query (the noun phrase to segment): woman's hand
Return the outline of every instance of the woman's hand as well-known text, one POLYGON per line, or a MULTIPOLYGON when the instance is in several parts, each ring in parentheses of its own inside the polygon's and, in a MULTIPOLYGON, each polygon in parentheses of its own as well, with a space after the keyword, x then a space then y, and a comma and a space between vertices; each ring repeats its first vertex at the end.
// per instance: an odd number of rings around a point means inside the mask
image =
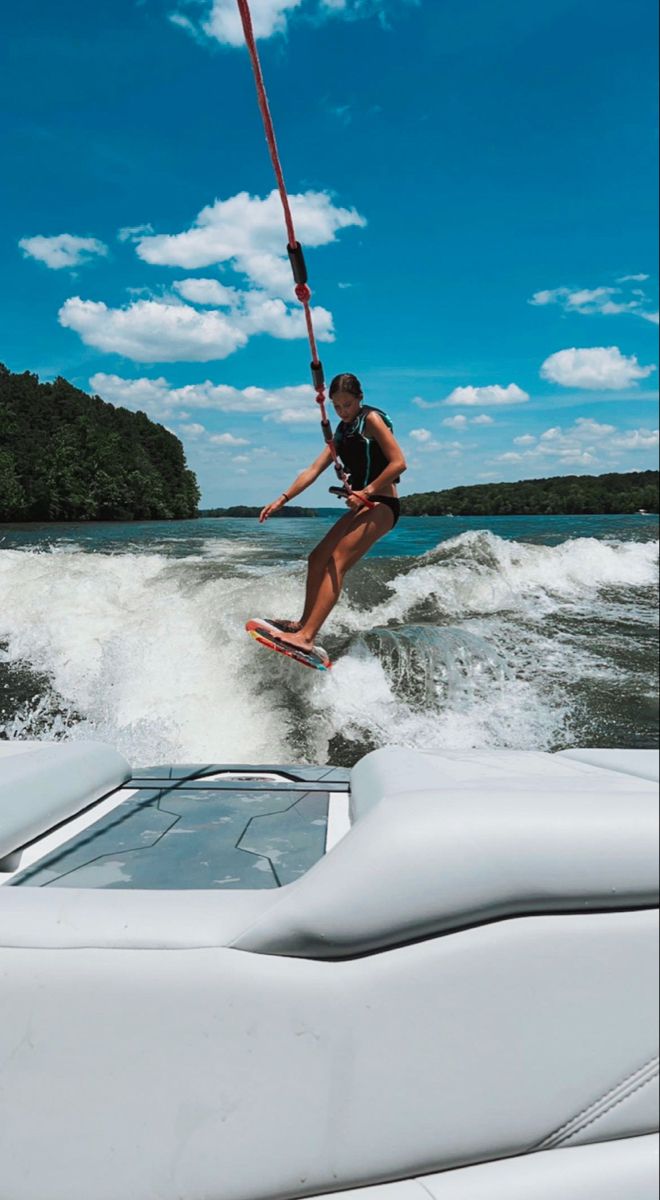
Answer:
POLYGON ((277 499, 264 507, 261 512, 258 519, 259 523, 263 523, 271 516, 282 509, 287 502, 288 497, 283 494, 281 494, 277 499))
POLYGON ((352 511, 357 512, 365 507, 369 507, 368 501, 364 493, 356 491, 349 494, 346 499, 346 504, 352 511))

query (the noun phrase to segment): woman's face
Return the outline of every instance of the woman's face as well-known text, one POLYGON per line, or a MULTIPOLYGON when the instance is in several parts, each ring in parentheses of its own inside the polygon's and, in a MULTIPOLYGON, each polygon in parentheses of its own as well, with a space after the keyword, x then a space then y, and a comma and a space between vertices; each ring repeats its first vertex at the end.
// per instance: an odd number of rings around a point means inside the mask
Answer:
POLYGON ((332 398, 332 402, 336 413, 340 420, 346 423, 350 423, 357 415, 361 406, 361 401, 351 393, 339 391, 332 398))

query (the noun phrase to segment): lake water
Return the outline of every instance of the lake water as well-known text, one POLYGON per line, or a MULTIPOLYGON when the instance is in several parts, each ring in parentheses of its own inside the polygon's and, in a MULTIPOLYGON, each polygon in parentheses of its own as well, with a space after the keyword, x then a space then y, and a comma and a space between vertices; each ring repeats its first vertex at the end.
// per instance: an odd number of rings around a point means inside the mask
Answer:
POLYGON ((98 738, 115 744, 136 766, 168 761, 325 762, 348 766, 367 750, 388 743, 423 748, 505 747, 549 750, 572 745, 643 747, 657 746, 657 599, 658 522, 656 517, 405 518, 347 577, 345 592, 319 638, 336 663, 331 673, 312 672, 257 646, 242 630, 249 615, 299 617, 307 554, 334 518, 320 515, 314 519, 274 519, 261 528, 254 520, 204 519, 186 522, 28 526, 0 526, 0 737, 98 738))

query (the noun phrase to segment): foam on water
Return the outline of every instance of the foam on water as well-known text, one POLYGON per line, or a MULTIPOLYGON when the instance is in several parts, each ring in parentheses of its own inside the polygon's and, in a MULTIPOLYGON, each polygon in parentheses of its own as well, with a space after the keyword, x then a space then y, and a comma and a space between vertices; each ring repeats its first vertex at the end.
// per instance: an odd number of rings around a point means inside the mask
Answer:
POLYGON ((575 628, 587 635, 596 606, 605 616, 612 588, 614 610, 626 598, 648 614, 647 590, 656 582, 657 544, 576 539, 554 547, 508 542, 486 532, 460 534, 416 560, 384 560, 389 577, 374 603, 355 602, 373 562, 361 564, 323 635, 337 665, 326 677, 302 669, 253 645, 242 631, 247 615, 296 616, 304 583, 303 563, 248 566, 224 553, 218 562, 209 547, 189 558, 162 553, 81 553, 69 545, 47 554, 36 550, 0 550, 0 644, 4 661, 47 677, 49 687, 5 717, 4 736, 98 737, 117 745, 136 765, 161 761, 348 761, 373 745, 550 747, 570 740, 572 710, 566 682, 609 668, 585 635, 576 641, 575 628), (551 624, 567 615, 575 622, 569 633, 551 624))
POLYGON ((5 551, 0 554, 0 637, 7 642, 6 659, 26 663, 49 677, 54 694, 77 716, 76 736, 100 737, 112 742, 136 763, 165 758, 198 761, 211 757, 234 760, 267 758, 273 747, 287 744, 288 714, 262 697, 258 675, 247 670, 241 624, 233 614, 248 603, 245 586, 226 578, 212 579, 187 561, 146 554, 102 555, 5 551))
POLYGON ((658 543, 608 543, 589 538, 571 540, 554 547, 506 541, 487 531, 463 533, 445 542, 416 561, 410 569, 399 574, 389 585, 392 596, 367 612, 354 612, 352 624, 356 628, 366 628, 371 624, 407 620, 418 608, 431 609, 439 616, 450 617, 515 610, 537 615, 549 613, 565 603, 593 597, 594 590, 614 586, 639 587, 652 585, 656 582, 658 543))
POLYGON ((419 749, 501 746, 532 749, 551 747, 566 730, 567 714, 560 692, 520 678, 515 669, 493 646, 463 628, 406 627, 376 631, 351 641, 348 654, 339 660, 331 679, 319 680, 314 697, 319 726, 330 744, 345 741, 365 751, 379 745, 396 744, 419 749))

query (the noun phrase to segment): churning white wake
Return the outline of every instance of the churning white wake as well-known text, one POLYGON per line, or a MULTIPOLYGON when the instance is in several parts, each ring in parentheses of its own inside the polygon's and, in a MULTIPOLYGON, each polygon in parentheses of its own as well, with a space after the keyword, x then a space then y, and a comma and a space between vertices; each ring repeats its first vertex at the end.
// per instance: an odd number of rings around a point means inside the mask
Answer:
MULTIPOLYGON (((167 761, 326 761, 333 738, 364 748, 388 742, 422 747, 498 745, 541 748, 560 741, 571 717, 559 682, 563 673, 580 669, 568 648, 550 638, 555 670, 547 673, 537 661, 541 646, 548 655, 548 617, 567 612, 584 621, 618 589, 631 598, 656 582, 657 544, 576 539, 554 548, 506 541, 483 532, 462 534, 409 564, 389 560, 390 579, 364 604, 349 590, 326 626, 337 647, 335 669, 327 676, 304 670, 255 646, 242 631, 249 615, 298 615, 304 578, 303 564, 264 567, 244 561, 233 569, 230 553, 222 555, 221 571, 216 543, 205 557, 175 559, 158 553, 88 554, 77 549, 0 551, 0 663, 23 665, 49 681, 48 696, 42 693, 5 719, 4 736, 101 738, 115 744, 135 765, 167 761)), ((372 561, 360 565, 361 579, 377 578, 372 561)))

